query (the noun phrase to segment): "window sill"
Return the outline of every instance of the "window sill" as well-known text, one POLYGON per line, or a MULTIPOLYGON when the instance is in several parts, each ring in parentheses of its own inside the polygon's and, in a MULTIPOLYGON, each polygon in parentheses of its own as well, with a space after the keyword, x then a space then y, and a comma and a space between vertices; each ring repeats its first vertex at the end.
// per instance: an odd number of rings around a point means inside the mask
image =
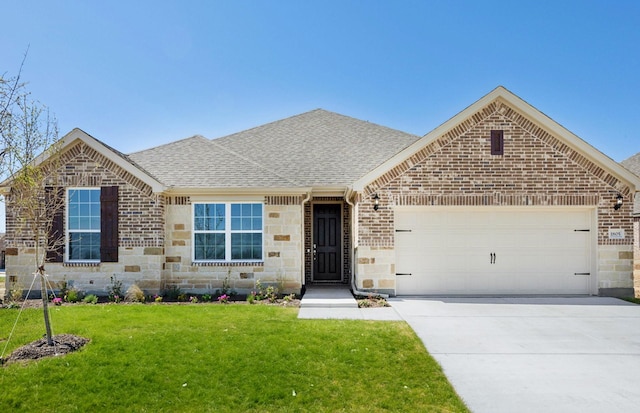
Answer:
POLYGON ((233 261, 229 262, 215 261, 208 261, 210 262, 202 261, 192 262, 192 266, 215 267, 233 267, 248 266, 259 267, 264 266, 264 261, 238 261, 240 262, 233 261))
POLYGON ((100 264, 100 262, 64 262, 63 265, 65 267, 98 267, 100 264))

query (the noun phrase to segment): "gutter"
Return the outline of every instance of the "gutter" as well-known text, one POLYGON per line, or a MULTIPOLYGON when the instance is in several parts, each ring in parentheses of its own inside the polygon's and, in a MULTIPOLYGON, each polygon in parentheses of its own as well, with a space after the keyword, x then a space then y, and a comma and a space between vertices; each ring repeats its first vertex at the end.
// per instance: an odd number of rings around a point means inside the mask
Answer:
POLYGON ((305 204, 308 203, 311 198, 311 193, 310 191, 306 193, 306 198, 302 200, 301 207, 301 248, 301 294, 306 287, 305 280, 305 264, 306 266, 305 257, 305 248, 306 250, 305 241, 305 204))
MULTIPOLYGON (((344 194, 344 199, 351 208, 352 212, 351 217, 351 240, 352 246, 351 275, 351 287, 353 295, 368 296, 373 293, 358 290, 356 281, 357 273, 356 275, 357 264, 355 261, 356 256, 355 252, 358 248, 357 241, 357 224, 358 220, 356 204, 351 201, 351 196, 355 193, 352 188, 347 188, 344 194)), ((385 299, 389 298, 389 294, 376 293, 376 295, 385 299)))

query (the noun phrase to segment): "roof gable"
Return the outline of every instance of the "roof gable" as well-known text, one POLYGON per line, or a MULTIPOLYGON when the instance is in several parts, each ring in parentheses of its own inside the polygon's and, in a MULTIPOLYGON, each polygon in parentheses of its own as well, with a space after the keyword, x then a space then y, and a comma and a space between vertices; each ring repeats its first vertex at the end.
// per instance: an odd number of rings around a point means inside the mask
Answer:
POLYGON ((408 169, 480 122, 496 110, 503 111, 527 131, 544 135, 550 143, 555 145, 569 156, 579 157, 584 164, 589 163, 597 167, 590 168, 590 172, 597 174, 604 180, 613 184, 617 179, 628 185, 632 192, 640 190, 640 179, 611 159, 506 89, 500 86, 447 121, 357 181, 352 188, 358 192, 372 192, 394 179, 408 169))
MULTIPOLYGON (((81 142, 116 165, 121 168, 124 172, 129 174, 144 184, 148 185, 152 192, 158 193, 164 191, 164 186, 156 179, 141 167, 124 154, 111 147, 103 142, 96 139, 79 128, 75 128, 60 140, 60 146, 59 155, 62 156, 81 142)), ((34 164, 40 164, 47 161, 51 155, 49 152, 45 152, 33 160, 34 164)), ((10 185, 9 180, 3 182, 0 186, 5 186, 10 185)))

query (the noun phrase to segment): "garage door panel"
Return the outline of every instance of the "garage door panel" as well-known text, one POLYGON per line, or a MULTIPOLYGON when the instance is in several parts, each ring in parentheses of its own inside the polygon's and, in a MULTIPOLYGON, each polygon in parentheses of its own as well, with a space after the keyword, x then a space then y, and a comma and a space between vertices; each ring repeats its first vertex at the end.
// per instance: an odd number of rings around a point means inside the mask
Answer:
POLYGON ((524 210, 511 210, 465 209, 451 210, 424 208, 405 213, 402 209, 396 212, 396 229, 400 224, 411 233, 396 233, 396 266, 398 272, 411 273, 411 277, 397 277, 397 294, 587 294, 591 292, 595 277, 592 273, 594 249, 593 245, 594 221, 592 209, 570 210, 537 208, 524 210))

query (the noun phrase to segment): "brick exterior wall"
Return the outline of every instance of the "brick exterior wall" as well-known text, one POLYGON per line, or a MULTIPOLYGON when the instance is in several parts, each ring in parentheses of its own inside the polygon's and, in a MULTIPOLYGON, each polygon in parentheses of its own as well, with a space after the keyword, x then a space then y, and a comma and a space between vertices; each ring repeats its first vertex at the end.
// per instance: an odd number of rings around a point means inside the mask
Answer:
MULTIPOLYGON (((50 185, 68 187, 86 187, 119 186, 119 263, 81 264, 59 263, 48 263, 45 267, 53 285, 66 280, 69 284, 87 292, 105 293, 110 283, 110 277, 115 276, 127 286, 135 283, 146 289, 155 289, 159 288, 161 261, 159 254, 163 253, 164 243, 164 197, 153 194, 150 187, 83 143, 79 143, 62 153, 62 166, 50 185)), ((19 227, 18 217, 12 214, 10 196, 7 202, 7 246, 11 255, 7 257, 7 274, 25 286, 30 284, 35 264, 34 246, 28 234, 18 237, 19 227)))
MULTIPOLYGON (((362 263, 376 259, 389 260, 389 250, 394 251, 394 207, 401 205, 528 206, 588 205, 598 209, 598 246, 618 246, 620 264, 616 268, 626 275, 607 284, 613 287, 631 287, 631 273, 625 269, 630 263, 628 252, 633 244, 632 209, 632 196, 630 188, 603 169, 506 105, 496 101, 476 113, 370 184, 359 197, 358 209, 359 247, 358 257, 359 268, 358 279, 361 287, 364 279, 378 280, 388 286, 394 270, 388 265, 386 276, 379 274, 381 270, 362 263), (491 155, 490 130, 504 130, 504 155, 491 155), (625 240, 610 240, 608 234, 610 228, 625 229, 625 240), (617 193, 624 195, 625 201, 622 209, 614 210, 613 206, 617 193), (378 211, 373 210, 373 194, 378 194, 380 207, 378 211), (366 273, 374 273, 377 277, 370 278, 366 273)), ((372 289, 382 287, 373 282, 372 289)))
POLYGON ((640 299, 640 216, 636 216, 634 219, 634 249, 633 254, 634 258, 633 265, 633 274, 635 297, 640 299))

